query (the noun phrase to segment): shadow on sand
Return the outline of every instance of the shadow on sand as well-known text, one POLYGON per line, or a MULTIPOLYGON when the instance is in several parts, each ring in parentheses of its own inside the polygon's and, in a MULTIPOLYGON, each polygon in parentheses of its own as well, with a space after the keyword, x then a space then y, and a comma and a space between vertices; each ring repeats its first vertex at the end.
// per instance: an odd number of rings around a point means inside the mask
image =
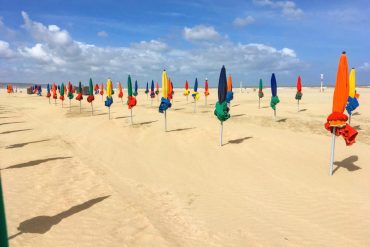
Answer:
POLYGON ((14 130, 8 131, 0 132, 0 134, 6 134, 20 132, 32 130, 33 129, 21 129, 19 130, 14 130))
POLYGON ((57 160, 68 159, 73 157, 55 157, 53 158, 42 159, 30 161, 14 165, 4 168, 0 169, 2 170, 11 169, 15 169, 29 167, 38 165, 49 161, 57 160))
POLYGON ((150 121, 138 123, 134 123, 133 126, 139 126, 146 125, 159 121, 157 120, 153 120, 155 121, 150 121))
POLYGON ((25 122, 7 122, 5 123, 0 123, 0 126, 5 125, 12 124, 23 123, 25 122))
POLYGON ((167 132, 175 132, 184 131, 192 129, 195 129, 195 127, 191 127, 187 128, 180 128, 172 130, 168 130, 167 132))
POLYGON ((226 143, 222 145, 233 144, 239 144, 245 141, 246 140, 253 138, 252 136, 248 136, 250 137, 245 137, 232 140, 230 140, 226 143))
POLYGON ((334 162, 334 165, 338 166, 333 170, 333 175, 340 167, 347 169, 347 170, 352 172, 358 170, 362 168, 354 164, 354 162, 358 161, 358 157, 357 155, 353 155, 339 162, 334 162))
POLYGON ((245 114, 237 114, 235 115, 230 116, 232 117, 238 117, 245 116, 245 114))
POLYGON ((17 229, 19 232, 13 235, 8 238, 9 240, 14 238, 24 233, 43 234, 47 232, 55 225, 59 224, 62 220, 80 212, 88 209, 94 205, 104 200, 111 196, 109 195, 107 196, 99 197, 85 202, 81 204, 74 206, 69 209, 58 214, 53 216, 38 216, 24 221, 20 223, 17 229))
POLYGON ((299 112, 303 112, 308 110, 307 109, 300 109, 299 112))
POLYGON ((282 122, 286 122, 287 118, 283 118, 278 120, 275 122, 280 122, 278 123, 282 122))
POLYGON ((18 148, 23 147, 30 144, 38 143, 48 141, 51 139, 45 139, 43 140, 33 141, 29 142, 14 144, 7 146, 6 149, 18 148))

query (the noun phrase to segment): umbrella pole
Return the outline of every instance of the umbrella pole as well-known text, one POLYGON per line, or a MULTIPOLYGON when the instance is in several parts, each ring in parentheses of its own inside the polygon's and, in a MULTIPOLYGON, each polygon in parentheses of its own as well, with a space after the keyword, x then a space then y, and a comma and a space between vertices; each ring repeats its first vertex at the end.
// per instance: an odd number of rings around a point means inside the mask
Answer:
POLYGON ((56 98, 55 100, 55 106, 56 104, 56 98))
POLYGON ((188 103, 188 94, 186 97, 188 103))
POLYGON ((80 107, 80 114, 81 112, 81 100, 79 101, 80 107))
POLYGON ((196 111, 196 100, 194 98, 194 114, 196 111))
POLYGON ((91 101, 91 114, 93 117, 93 103, 91 101))
POLYGON ((122 105, 125 105, 123 103, 123 99, 121 98, 122 105))
POLYGON ((274 111, 274 119, 276 122, 276 108, 274 111))
POLYGON ((62 101, 62 109, 63 107, 63 99, 62 101))
POLYGON ((50 96, 49 98, 49 105, 50 103, 50 96))
POLYGON ((351 118, 352 114, 349 114, 349 124, 351 124, 351 118))
POLYGON ((220 129, 220 146, 224 145, 223 144, 223 123, 221 120, 220 124, 221 122, 220 129))
POLYGON ((333 127, 332 134, 331 150, 330 164, 330 168, 329 175, 332 176, 333 170, 334 155, 335 145, 335 137, 336 127, 333 127))
POLYGON ((132 109, 131 107, 130 111, 131 125, 133 124, 132 110, 132 109))
POLYGON ((261 98, 259 98, 259 103, 258 107, 260 110, 260 102, 261 98))
POLYGON ((71 99, 69 99, 69 109, 71 112, 71 99))
POLYGON ((153 105, 153 98, 151 98, 151 108, 153 105))
POLYGON ((298 111, 299 113, 299 99, 298 101, 298 105, 297 103, 298 111))
POLYGON ((205 98, 205 107, 207 104, 207 95, 205 98))
POLYGON ((164 113, 165 121, 165 132, 167 132, 167 122, 166 111, 166 109, 164 113))

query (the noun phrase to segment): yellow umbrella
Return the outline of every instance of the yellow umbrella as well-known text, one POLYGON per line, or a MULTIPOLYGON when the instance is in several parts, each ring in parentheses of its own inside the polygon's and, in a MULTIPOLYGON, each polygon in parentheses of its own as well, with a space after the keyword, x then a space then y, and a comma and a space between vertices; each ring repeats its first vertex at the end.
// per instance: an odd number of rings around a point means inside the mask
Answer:
POLYGON ((349 84, 349 97, 355 98, 353 97, 355 97, 356 81, 356 72, 354 68, 352 68, 350 73, 349 84))
POLYGON ((162 97, 167 99, 168 97, 168 79, 166 70, 165 69, 162 73, 162 97))
POLYGON ((109 120, 110 118, 110 107, 113 102, 112 93, 112 83, 111 79, 108 79, 107 82, 107 86, 106 90, 107 98, 106 96, 105 106, 107 106, 109 110, 109 120))
POLYGON ((107 97, 111 97, 112 95, 112 83, 111 79, 108 79, 107 84, 107 97))

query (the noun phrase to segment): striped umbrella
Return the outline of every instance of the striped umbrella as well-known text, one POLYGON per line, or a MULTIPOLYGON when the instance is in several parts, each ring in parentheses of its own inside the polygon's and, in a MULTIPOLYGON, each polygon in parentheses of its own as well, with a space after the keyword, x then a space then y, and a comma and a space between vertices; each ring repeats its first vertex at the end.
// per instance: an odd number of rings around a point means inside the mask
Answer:
POLYGON ((335 145, 335 137, 341 135, 342 135, 345 141, 347 146, 355 143, 355 139, 358 133, 358 132, 347 123, 348 117, 343 113, 346 106, 349 92, 349 83, 348 66, 347 57, 345 52, 343 52, 340 58, 339 62, 335 88, 334 90, 333 103, 332 113, 328 116, 327 121, 325 124, 325 128, 332 133, 331 154, 329 172, 331 176, 333 172, 334 153, 335 145))

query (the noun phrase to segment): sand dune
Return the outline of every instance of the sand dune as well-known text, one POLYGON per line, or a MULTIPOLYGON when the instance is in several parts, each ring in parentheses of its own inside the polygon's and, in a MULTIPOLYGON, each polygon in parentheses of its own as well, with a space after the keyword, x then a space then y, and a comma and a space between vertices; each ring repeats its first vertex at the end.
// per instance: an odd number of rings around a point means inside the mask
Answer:
POLYGON ((273 118, 273 112, 269 106, 270 93, 267 88, 259 110, 257 93, 249 88, 241 94, 237 88, 231 106, 231 119, 224 123, 224 146, 219 146, 219 122, 213 115, 217 92, 213 88, 206 107, 203 96, 197 104, 197 114, 193 113, 192 99, 187 102, 180 89, 175 90, 173 107, 168 111, 168 132, 164 133, 164 116, 158 112, 158 100, 153 100, 153 107, 142 91, 138 92, 138 104, 133 111, 133 126, 130 122, 130 111, 114 96, 110 119, 100 97, 94 100, 94 117, 88 102, 82 102, 82 114, 75 99, 70 112, 67 99, 62 109, 60 102, 49 105, 47 98, 22 94, 8 95, 4 91, 0 91, 0 160, 11 246, 245 246, 370 246, 370 168, 370 89, 360 88, 360 106, 351 123, 359 132, 356 144, 347 148, 341 137, 337 138, 334 175, 329 177, 330 134, 322 127, 331 110, 332 88, 321 94, 317 88, 303 88, 303 96, 298 113, 294 88, 279 88, 280 103, 277 112, 277 122, 273 118))

